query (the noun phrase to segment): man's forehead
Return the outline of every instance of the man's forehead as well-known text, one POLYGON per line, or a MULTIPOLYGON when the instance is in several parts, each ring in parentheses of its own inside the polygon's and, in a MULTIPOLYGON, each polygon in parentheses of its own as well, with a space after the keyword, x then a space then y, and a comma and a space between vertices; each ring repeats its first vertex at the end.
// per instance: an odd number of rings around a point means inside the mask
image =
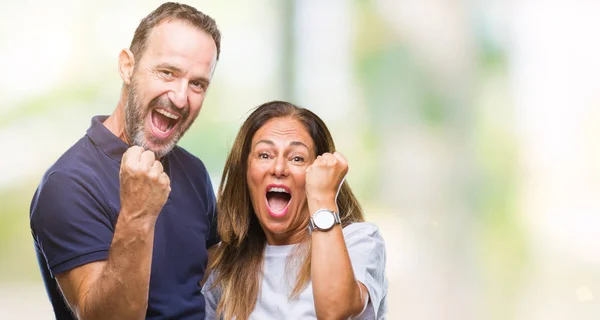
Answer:
POLYGON ((157 58, 168 56, 177 56, 188 59, 196 64, 205 65, 213 65, 213 60, 216 60, 216 45, 211 36, 204 31, 182 20, 168 20, 162 22, 152 29, 148 37, 146 50, 152 57, 157 58))

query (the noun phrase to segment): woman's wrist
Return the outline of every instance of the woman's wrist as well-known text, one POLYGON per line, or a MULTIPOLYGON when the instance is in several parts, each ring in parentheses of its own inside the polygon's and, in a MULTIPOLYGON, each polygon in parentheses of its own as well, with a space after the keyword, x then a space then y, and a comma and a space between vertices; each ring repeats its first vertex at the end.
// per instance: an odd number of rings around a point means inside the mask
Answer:
POLYGON ((309 211, 310 216, 311 216, 317 211, 320 209, 326 209, 334 212, 339 213, 338 210, 336 201, 333 199, 307 199, 309 211))

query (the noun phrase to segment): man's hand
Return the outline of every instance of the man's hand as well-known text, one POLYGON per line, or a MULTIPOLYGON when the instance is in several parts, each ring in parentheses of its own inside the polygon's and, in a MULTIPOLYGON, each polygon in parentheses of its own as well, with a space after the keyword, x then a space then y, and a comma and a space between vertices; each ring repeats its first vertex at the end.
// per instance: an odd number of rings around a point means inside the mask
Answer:
POLYGON ((170 183, 170 179, 164 171, 161 162, 155 159, 155 154, 151 151, 144 151, 143 147, 134 146, 128 149, 123 156, 121 163, 120 174, 120 186, 121 214, 125 214, 132 218, 157 217, 165 203, 171 190, 170 183))

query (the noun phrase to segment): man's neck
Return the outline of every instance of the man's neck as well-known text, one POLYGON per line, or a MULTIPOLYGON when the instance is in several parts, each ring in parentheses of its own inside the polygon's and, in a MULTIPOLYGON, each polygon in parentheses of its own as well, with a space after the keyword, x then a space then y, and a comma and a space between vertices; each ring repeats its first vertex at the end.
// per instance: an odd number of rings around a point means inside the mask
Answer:
POLYGON ((123 90, 119 101, 117 106, 111 115, 103 122, 104 126, 116 136, 123 141, 129 145, 132 144, 128 141, 125 129, 126 120, 124 111, 126 102, 125 103, 126 95, 125 90, 123 90))

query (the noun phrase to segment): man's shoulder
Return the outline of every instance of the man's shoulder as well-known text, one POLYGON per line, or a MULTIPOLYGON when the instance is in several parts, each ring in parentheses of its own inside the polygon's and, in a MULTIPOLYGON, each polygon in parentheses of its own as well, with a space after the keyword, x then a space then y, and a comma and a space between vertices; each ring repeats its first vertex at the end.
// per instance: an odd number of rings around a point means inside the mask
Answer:
POLYGON ((40 208, 46 210, 50 207, 56 208, 89 201, 97 202, 101 192, 98 192, 101 187, 101 182, 108 173, 97 165, 97 153, 94 149, 93 144, 86 135, 73 145, 58 158, 47 170, 44 174, 32 198, 30 209, 31 219, 33 220, 35 212, 39 212, 40 208))
POLYGON ((76 180, 86 180, 90 181, 89 178, 97 174, 97 171, 92 169, 98 161, 95 146, 87 136, 83 136, 60 156, 48 169, 45 173, 42 179, 42 184, 51 176, 61 176, 65 178, 76 180))

